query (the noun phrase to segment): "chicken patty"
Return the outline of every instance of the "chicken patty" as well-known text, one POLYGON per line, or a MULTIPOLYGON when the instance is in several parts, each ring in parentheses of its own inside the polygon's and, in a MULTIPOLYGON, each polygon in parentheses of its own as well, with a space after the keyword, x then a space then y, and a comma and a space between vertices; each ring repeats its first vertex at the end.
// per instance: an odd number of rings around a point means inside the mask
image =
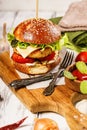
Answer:
POLYGON ((52 49, 47 47, 48 48, 46 48, 43 50, 39 49, 32 52, 29 56, 31 58, 37 58, 35 59, 43 58, 51 54, 52 53, 52 49))

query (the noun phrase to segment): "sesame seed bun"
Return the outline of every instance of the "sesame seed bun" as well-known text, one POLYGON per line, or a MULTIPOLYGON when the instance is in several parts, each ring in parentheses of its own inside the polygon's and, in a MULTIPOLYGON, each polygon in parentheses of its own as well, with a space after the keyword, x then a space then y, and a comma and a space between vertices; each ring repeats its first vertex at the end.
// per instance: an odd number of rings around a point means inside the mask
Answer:
POLYGON ((47 44, 52 43, 60 39, 60 36, 61 34, 59 30, 58 25, 54 25, 51 21, 44 19, 40 19, 42 18, 37 19, 33 18, 34 19, 30 19, 25 21, 21 23, 15 28, 14 33, 13 31, 15 38, 16 36, 16 39, 22 42, 25 42, 37 44, 47 44))

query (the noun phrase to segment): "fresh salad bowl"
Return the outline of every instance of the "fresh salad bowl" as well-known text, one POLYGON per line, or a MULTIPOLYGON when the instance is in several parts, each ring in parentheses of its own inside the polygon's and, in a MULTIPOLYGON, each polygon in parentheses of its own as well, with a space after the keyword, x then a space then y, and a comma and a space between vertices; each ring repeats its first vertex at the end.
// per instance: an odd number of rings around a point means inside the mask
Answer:
MULTIPOLYGON (((68 83, 69 84, 68 87, 73 90, 77 92, 80 92, 80 85, 81 81, 76 79, 72 79, 68 78, 65 74, 65 83, 68 83)), ((69 66, 65 69, 69 72, 72 73, 76 68, 75 64, 73 64, 69 66)))
POLYGON ((67 83, 69 88, 77 92, 79 92, 83 94, 87 94, 87 52, 80 52, 75 59, 75 62, 69 66, 68 66, 64 72, 65 79, 65 83, 67 83))

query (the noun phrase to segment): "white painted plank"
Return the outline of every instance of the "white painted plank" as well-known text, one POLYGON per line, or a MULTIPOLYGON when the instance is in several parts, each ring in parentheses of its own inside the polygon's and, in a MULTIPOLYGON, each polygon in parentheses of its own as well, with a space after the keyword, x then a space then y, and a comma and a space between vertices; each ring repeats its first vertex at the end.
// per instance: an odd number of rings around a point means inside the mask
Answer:
POLYGON ((32 130, 33 128, 34 120, 36 119, 37 115, 38 114, 34 114, 32 113, 26 108, 25 107, 20 101, 10 90, 0 78, 0 94, 3 99, 4 100, 0 102, 0 127, 13 123, 14 123, 27 116, 28 116, 28 117, 22 125, 23 125, 25 126, 19 129, 20 130, 26 130, 24 129, 28 130, 32 130))
POLYGON ((10 11, 0 11, 0 39, 2 36, 3 23, 6 23, 7 25, 7 32, 11 29, 15 16, 16 12, 10 11))
MULTIPOLYGON (((36 15, 35 11, 19 11, 17 14, 17 16, 14 22, 13 26, 15 27, 16 26, 21 22, 27 19, 34 18, 36 17, 36 15)), ((49 11, 51 12, 47 11, 49 12, 45 11, 41 11, 41 13, 40 11, 38 15, 40 15, 37 17, 41 18, 45 18, 48 19, 52 17, 55 17, 56 13, 55 15, 55 11, 49 11)))
MULTIPOLYGON (((0 9, 3 10, 35 10, 36 6, 35 7, 36 1, 37 0, 0 0, 0 9)), ((79 1, 77 0, 39 0, 39 8, 40 12, 41 10, 45 11, 43 10, 52 11, 59 11, 57 12, 61 11, 62 11, 62 12, 66 10, 66 9, 69 5, 71 3, 75 1, 79 1)))

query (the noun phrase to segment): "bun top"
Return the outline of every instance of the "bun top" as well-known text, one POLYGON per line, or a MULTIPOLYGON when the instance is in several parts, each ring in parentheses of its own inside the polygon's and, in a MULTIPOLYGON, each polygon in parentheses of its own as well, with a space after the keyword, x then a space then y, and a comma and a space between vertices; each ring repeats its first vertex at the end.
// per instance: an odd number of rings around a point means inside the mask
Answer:
POLYGON ((13 31, 15 38, 16 36, 16 39, 22 42, 25 42, 39 44, 45 44, 52 43, 60 39, 61 34, 59 29, 58 26, 59 25, 54 25, 51 21, 44 19, 40 19, 42 18, 37 19, 33 18, 34 19, 30 19, 25 21, 21 23, 15 28, 14 33, 13 31))

